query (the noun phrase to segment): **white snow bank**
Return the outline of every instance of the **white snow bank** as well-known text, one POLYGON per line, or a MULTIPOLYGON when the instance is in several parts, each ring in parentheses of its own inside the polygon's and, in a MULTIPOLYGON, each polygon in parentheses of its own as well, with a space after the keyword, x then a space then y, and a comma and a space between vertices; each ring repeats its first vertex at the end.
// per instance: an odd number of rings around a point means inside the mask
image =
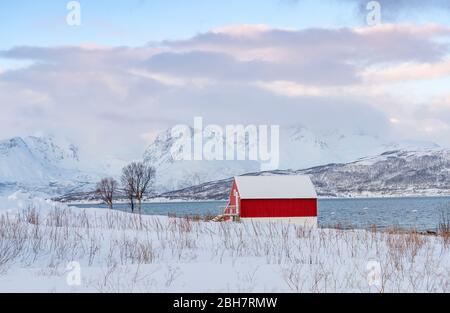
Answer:
POLYGON ((450 292, 450 245, 441 237, 376 232, 321 229, 303 229, 294 225, 266 223, 212 223, 165 217, 142 216, 107 210, 71 208, 51 201, 32 197, 22 193, 17 193, 0 199, 0 215, 34 207, 39 217, 22 214, 13 219, 0 219, 0 292, 371 292, 450 292), (55 213, 54 208, 65 208, 55 213))
POLYGON ((0 196, 0 213, 7 213, 14 214, 22 211, 28 209, 34 209, 42 214, 45 214, 56 208, 69 208, 66 205, 52 201, 52 200, 36 197, 24 192, 18 191, 8 196, 0 196))

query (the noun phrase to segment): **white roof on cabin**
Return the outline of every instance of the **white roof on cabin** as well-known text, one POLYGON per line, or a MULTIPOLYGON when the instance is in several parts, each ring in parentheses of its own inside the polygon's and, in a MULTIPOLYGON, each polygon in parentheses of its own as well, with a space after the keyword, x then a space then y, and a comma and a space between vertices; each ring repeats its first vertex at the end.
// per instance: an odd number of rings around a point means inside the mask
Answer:
POLYGON ((235 179, 239 193, 241 199, 313 199, 317 198, 317 194, 313 184, 309 176, 301 175, 294 175, 290 176, 247 176, 235 177, 235 179))

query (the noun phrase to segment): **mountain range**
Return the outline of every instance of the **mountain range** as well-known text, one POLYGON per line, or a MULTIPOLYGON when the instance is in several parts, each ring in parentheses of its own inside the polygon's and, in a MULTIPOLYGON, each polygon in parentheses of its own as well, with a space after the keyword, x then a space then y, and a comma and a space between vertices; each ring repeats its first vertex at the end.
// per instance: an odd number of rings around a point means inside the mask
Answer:
MULTIPOLYGON (((375 136, 362 133, 343 133, 338 130, 314 131, 304 127, 296 126, 280 128, 280 149, 279 153, 280 159, 279 169, 294 170, 308 168, 333 163, 348 163, 369 156, 375 156, 387 151, 402 150, 407 151, 439 149, 437 144, 424 141, 403 141, 395 142, 380 136, 375 136)), ((168 130, 157 137, 153 144, 148 147, 144 154, 144 160, 157 169, 157 190, 161 192, 181 189, 207 182, 225 179, 233 176, 260 171, 261 166, 259 162, 253 161, 175 161, 178 156, 172 154, 172 148, 176 141, 168 130)))
POLYGON ((116 166, 117 160, 109 159, 100 163, 81 154, 77 146, 65 140, 57 139, 51 136, 45 137, 29 136, 27 137, 17 137, 6 140, 0 141, 0 193, 6 193, 20 189, 29 192, 45 195, 54 195, 78 191, 88 191, 93 189, 97 181, 103 177, 108 175, 111 169, 116 166))
MULTIPOLYGON (((252 173, 259 175, 282 174, 280 175, 305 174, 311 175, 318 188, 320 194, 326 196, 341 196, 369 194, 395 194, 419 192, 425 194, 445 193, 446 185, 447 151, 432 142, 410 141, 392 142, 381 137, 358 133, 342 133, 337 130, 320 132, 297 126, 280 129, 280 170, 260 173, 260 164, 255 161, 176 161, 177 156, 172 154, 175 141, 169 130, 161 133, 153 143, 144 151, 142 159, 156 168, 156 181, 154 193, 173 198, 177 196, 188 198, 217 199, 225 196, 230 177, 252 173), (396 169, 396 176, 392 176, 392 169, 396 169)), ((95 158, 73 143, 50 136, 17 137, 0 141, 0 194, 19 190, 53 196, 70 195, 78 194, 77 198, 91 197, 96 183, 102 178, 112 176, 119 180, 122 167, 128 162, 114 157, 101 157, 95 158)))
MULTIPOLYGON (((450 150, 423 150, 421 151, 390 151, 374 157, 363 158, 354 162, 337 164, 331 164, 299 170, 282 170, 253 173, 246 175, 310 175, 320 197, 374 197, 397 196, 450 196, 450 150)), ((229 178, 222 180, 214 181, 176 191, 166 193, 160 196, 170 199, 213 200, 223 200, 228 199, 233 179, 229 178)))

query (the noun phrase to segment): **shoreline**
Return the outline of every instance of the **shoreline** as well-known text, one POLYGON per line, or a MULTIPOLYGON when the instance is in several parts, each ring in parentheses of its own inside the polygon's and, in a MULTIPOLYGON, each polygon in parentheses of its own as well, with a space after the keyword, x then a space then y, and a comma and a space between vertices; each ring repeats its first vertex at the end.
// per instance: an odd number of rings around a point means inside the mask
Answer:
MULTIPOLYGON (((410 194, 412 195, 399 196, 401 195, 382 195, 364 196, 332 197, 318 197, 318 201, 325 200, 325 201, 330 200, 372 200, 395 199, 416 199, 439 198, 450 198, 450 194, 448 195, 416 195, 410 194)), ((142 204, 152 204, 159 203, 163 204, 178 203, 204 203, 223 202, 227 202, 228 199, 219 200, 209 199, 200 200, 192 199, 180 199, 158 198, 148 200, 144 201, 143 200, 142 204)), ((60 202, 69 205, 102 205, 103 203, 99 201, 91 201, 87 200, 85 201, 60 202)), ((128 204, 128 202, 124 200, 119 200, 114 203, 117 204, 128 204)))

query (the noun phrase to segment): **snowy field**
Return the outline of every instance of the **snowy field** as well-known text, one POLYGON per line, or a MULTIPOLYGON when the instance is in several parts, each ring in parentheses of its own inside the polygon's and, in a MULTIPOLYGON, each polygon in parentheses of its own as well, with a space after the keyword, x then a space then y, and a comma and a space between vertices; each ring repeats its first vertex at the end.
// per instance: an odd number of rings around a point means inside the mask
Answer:
POLYGON ((253 223, 240 224, 228 223, 216 223, 164 217, 141 216, 106 210, 71 208, 65 205, 17 193, 0 199, 0 292, 450 292, 450 240, 444 236, 424 236, 414 233, 336 230, 326 229, 301 229, 289 224, 253 223))

